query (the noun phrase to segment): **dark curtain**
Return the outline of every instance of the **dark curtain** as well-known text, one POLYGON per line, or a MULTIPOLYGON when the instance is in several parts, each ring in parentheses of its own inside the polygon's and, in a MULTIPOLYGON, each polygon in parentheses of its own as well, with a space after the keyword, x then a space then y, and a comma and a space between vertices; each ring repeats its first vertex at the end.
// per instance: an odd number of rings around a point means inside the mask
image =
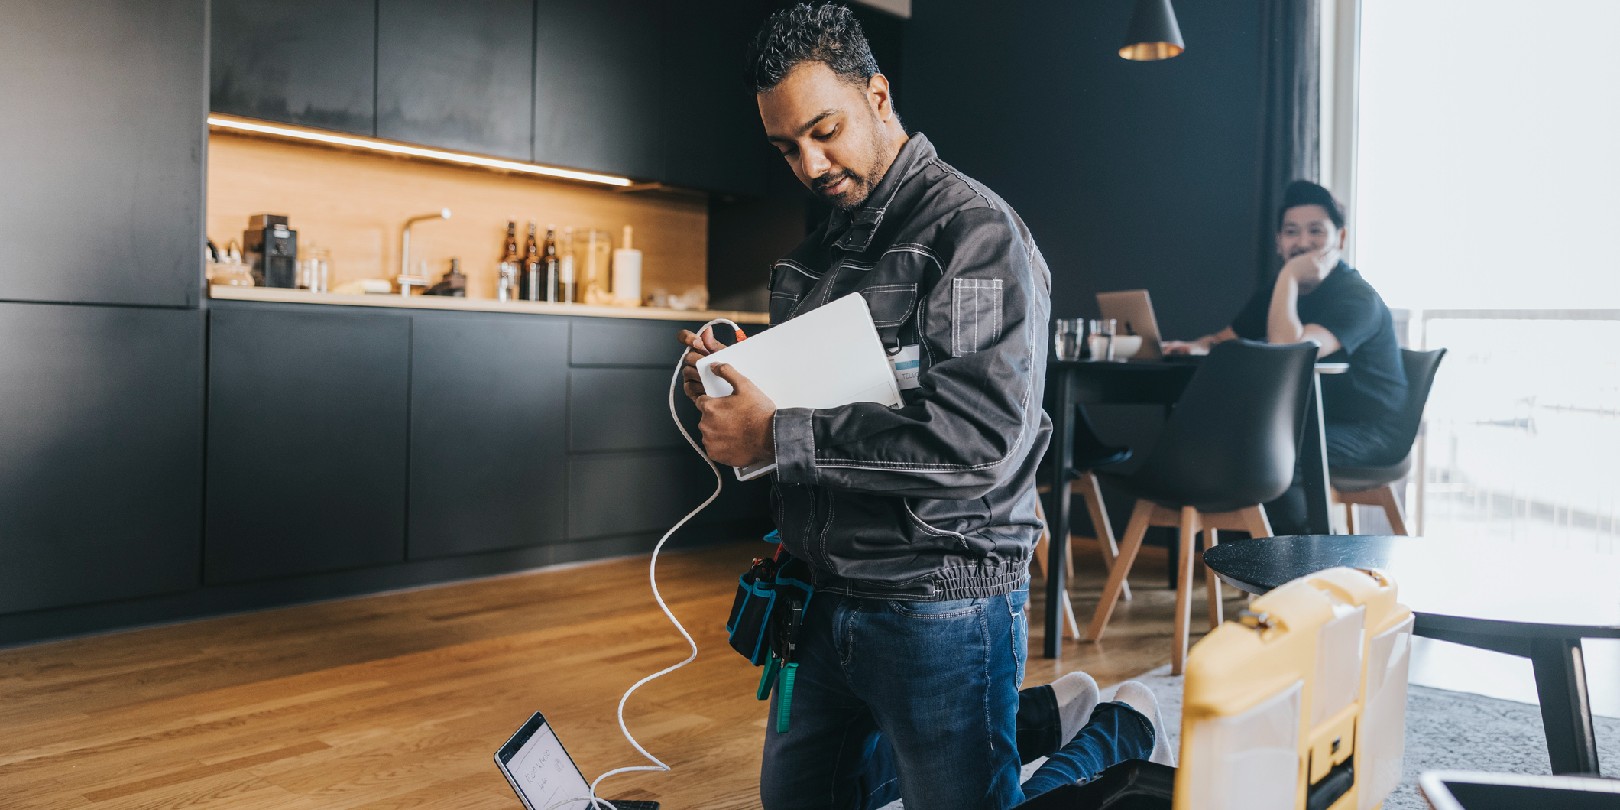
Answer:
POLYGON ((1278 267, 1275 255, 1275 216, 1284 187, 1295 178, 1320 182, 1319 133, 1320 64, 1319 9, 1317 0, 1261 0, 1262 87, 1260 132, 1261 138, 1258 198, 1262 217, 1258 230, 1259 261, 1257 282, 1266 284, 1278 267))

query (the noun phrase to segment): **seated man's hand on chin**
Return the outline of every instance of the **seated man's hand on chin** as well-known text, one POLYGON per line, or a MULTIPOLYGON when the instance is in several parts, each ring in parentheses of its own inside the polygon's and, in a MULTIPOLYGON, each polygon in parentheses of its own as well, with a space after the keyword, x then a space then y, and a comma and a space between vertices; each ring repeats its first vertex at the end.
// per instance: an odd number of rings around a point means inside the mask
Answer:
POLYGON ((714 462, 735 467, 743 467, 774 459, 772 421, 776 408, 774 402, 747 378, 728 364, 716 363, 709 368, 734 388, 733 394, 724 397, 698 396, 694 398, 701 415, 699 425, 704 448, 714 462))
POLYGON ((1290 277, 1301 286, 1302 290, 1310 290, 1323 281, 1339 263, 1342 253, 1335 244, 1328 244, 1321 249, 1298 254, 1289 259, 1279 273, 1279 279, 1290 277))

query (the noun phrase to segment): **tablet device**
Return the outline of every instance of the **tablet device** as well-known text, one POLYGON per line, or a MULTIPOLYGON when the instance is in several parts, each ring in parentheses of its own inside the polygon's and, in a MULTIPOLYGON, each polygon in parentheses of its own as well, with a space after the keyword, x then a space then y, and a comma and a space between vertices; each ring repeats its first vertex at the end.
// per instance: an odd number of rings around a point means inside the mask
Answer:
POLYGON ((1139 351, 1134 355, 1134 359, 1158 359, 1161 355, 1161 336, 1148 291, 1144 289, 1097 293, 1097 300, 1102 318, 1115 320, 1119 335, 1137 335, 1142 337, 1142 345, 1139 351))
POLYGON ((1530 807, 1555 808, 1562 810, 1617 810, 1620 806, 1620 781, 1592 777, 1558 776, 1440 771, 1423 773, 1419 779, 1419 790, 1434 810, 1517 810, 1530 807))
MULTIPOLYGON (((495 763, 527 810, 590 810, 590 786, 541 713, 535 712, 494 755, 495 763)), ((658 810, 658 802, 618 800, 609 799, 618 810, 658 810)))
MULTIPOLYGON (((716 397, 730 396, 734 389, 709 369, 715 361, 729 364, 759 387, 778 408, 828 408, 859 402, 875 402, 892 408, 903 403, 894 372, 871 318, 864 296, 853 293, 698 360, 696 366, 706 394, 716 397)), ((737 469, 737 478, 747 481, 775 469, 774 461, 737 469)))

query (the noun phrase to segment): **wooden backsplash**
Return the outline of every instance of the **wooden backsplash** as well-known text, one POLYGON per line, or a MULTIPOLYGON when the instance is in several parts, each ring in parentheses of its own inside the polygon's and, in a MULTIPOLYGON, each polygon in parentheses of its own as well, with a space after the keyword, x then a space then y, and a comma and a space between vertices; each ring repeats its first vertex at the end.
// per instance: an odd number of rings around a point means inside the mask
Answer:
POLYGON ((451 208, 452 219, 421 222, 412 228, 411 264, 426 260, 431 281, 443 274, 451 257, 459 257, 468 278, 468 297, 493 298, 506 221, 518 220, 520 247, 530 219, 538 223, 540 240, 547 225, 600 228, 611 233, 614 247, 619 247, 624 224, 634 226, 634 247, 643 251, 642 293, 662 289, 678 294, 706 283, 707 205, 702 196, 666 192, 624 191, 342 149, 299 144, 214 132, 209 136, 206 213, 207 235, 223 249, 232 240, 240 241, 251 214, 284 214, 298 234, 301 256, 313 245, 331 251, 331 287, 366 276, 392 279, 399 273, 400 230, 407 217, 451 208))

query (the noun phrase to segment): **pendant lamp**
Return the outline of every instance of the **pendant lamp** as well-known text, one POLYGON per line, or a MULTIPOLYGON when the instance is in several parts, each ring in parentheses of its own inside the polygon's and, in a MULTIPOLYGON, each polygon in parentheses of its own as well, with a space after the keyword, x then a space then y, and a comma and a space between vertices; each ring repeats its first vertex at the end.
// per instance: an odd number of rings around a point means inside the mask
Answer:
POLYGON ((1134 61, 1153 61, 1174 58, 1186 49, 1170 0, 1136 0, 1127 33, 1126 43, 1119 51, 1120 57, 1134 61))

